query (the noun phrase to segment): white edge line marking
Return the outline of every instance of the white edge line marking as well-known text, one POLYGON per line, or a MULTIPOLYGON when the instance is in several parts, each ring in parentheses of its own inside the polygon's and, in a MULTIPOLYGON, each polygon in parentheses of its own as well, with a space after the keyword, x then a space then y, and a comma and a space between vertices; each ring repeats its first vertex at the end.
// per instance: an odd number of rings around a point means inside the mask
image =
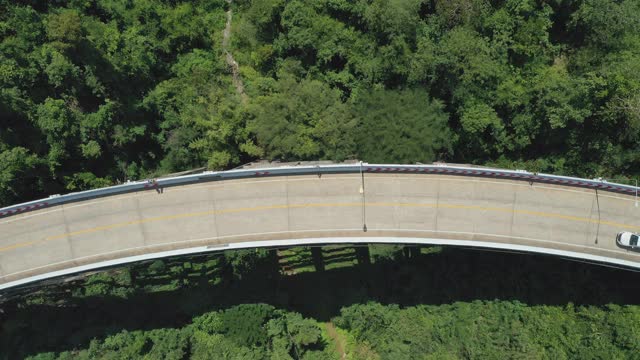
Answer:
POLYGON ((640 269, 640 263, 595 255, 590 255, 569 251, 551 249, 538 247, 466 240, 457 240, 433 238, 364 237, 338 237, 336 238, 320 238, 254 241, 235 243, 231 243, 226 246, 213 248, 205 246, 147 254, 96 263, 62 270, 39 275, 6 283, 0 285, 0 290, 25 284, 31 282, 107 267, 134 262, 161 258, 174 256, 233 249, 256 248, 266 247, 337 243, 387 243, 462 246, 512 250, 568 257, 620 265, 640 269))

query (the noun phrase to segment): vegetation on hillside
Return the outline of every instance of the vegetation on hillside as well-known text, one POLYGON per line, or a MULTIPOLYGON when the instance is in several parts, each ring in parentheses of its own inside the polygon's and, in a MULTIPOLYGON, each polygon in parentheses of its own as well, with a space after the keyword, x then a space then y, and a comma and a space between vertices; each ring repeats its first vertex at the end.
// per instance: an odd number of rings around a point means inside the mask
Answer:
POLYGON ((633 358, 640 353, 636 339, 640 313, 637 296, 640 287, 629 272, 534 255, 505 254, 447 248, 373 245, 355 246, 299 247, 275 250, 248 250, 157 260, 102 272, 61 284, 55 283, 18 294, 0 306, 0 359, 32 358, 39 359, 94 358, 114 359, 139 358, 195 359, 204 358, 253 359, 339 359, 342 351, 351 359, 399 359, 428 358, 473 359, 534 358, 538 359, 633 358))
POLYGON ((258 158, 290 160, 359 158, 370 162, 429 162, 435 160, 485 164, 587 176, 637 176, 640 158, 640 3, 635 0, 292 0, 264 0, 130 1, 126 0, 22 1, 0 0, 0 206, 50 194, 102 186, 121 181, 204 166, 221 170, 258 158), (247 99, 237 93, 226 58, 227 50, 234 54, 247 99), (229 48, 222 48, 227 9, 233 11, 229 48))

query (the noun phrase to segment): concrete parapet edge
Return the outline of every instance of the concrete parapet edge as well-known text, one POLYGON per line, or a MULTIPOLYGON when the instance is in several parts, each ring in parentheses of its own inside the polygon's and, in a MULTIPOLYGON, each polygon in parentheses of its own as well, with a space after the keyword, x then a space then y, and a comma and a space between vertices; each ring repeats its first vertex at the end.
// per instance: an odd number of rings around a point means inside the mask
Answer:
POLYGON ((437 245, 463 247, 483 248, 550 255, 574 259, 585 262, 590 262, 640 270, 640 262, 636 262, 603 256, 586 254, 578 252, 565 250, 559 250, 541 247, 492 242, 438 238, 390 237, 319 237, 313 238, 249 241, 201 246, 165 251, 133 256, 98 262, 42 274, 0 284, 0 291, 34 282, 98 269, 111 267, 135 262, 176 256, 239 249, 254 248, 332 244, 359 244, 363 243, 419 245, 437 245))
POLYGON ((240 169, 214 172, 206 171, 202 173, 132 182, 114 186, 61 195, 53 195, 47 198, 9 206, 0 209, 0 218, 53 206, 107 196, 139 191, 152 190, 160 191, 164 187, 184 185, 202 182, 259 177, 304 175, 346 173, 394 173, 433 174, 497 178, 501 179, 543 183, 565 186, 585 188, 614 192, 637 196, 639 189, 634 186, 610 182, 600 179, 587 179, 530 172, 522 170, 511 170, 456 166, 451 166, 444 164, 422 165, 375 164, 360 163, 358 164, 347 164, 304 166, 287 166, 271 168, 247 169, 240 169))

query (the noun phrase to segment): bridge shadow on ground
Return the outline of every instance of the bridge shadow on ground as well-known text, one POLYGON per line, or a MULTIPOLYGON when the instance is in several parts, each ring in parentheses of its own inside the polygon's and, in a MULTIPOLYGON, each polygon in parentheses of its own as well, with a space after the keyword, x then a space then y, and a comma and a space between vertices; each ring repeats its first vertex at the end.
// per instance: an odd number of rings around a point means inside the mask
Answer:
MULTIPOLYGON (((191 271, 176 277, 163 275, 164 264, 151 272, 154 276, 135 276, 128 288, 110 292, 105 296, 76 296, 78 291, 60 285, 49 299, 30 296, 28 302, 18 298, 2 305, 0 336, 0 349, 11 349, 4 355, 14 358, 45 351, 59 351, 88 347, 91 338, 101 338, 120 331, 185 326, 195 315, 244 303, 266 303, 326 322, 339 314, 342 307, 370 301, 407 306, 422 304, 447 304, 459 301, 490 300, 518 301, 530 305, 574 305, 639 304, 640 282, 634 280, 637 273, 537 255, 513 254, 454 248, 401 248, 395 245, 395 251, 382 258, 375 255, 363 259, 362 250, 346 251, 331 249, 324 252, 325 261, 318 271, 297 272, 289 270, 285 275, 280 267, 281 259, 274 255, 254 265, 252 270, 239 275, 220 268, 220 255, 211 255, 206 260, 212 267, 189 265, 191 271), (329 269, 333 261, 355 265, 329 269), (148 292, 149 286, 154 286, 154 291, 148 292)), ((311 256, 296 256, 309 262, 295 265, 303 268, 318 267, 318 254, 311 256)), ((112 282, 96 280, 92 286, 112 286, 112 282)))

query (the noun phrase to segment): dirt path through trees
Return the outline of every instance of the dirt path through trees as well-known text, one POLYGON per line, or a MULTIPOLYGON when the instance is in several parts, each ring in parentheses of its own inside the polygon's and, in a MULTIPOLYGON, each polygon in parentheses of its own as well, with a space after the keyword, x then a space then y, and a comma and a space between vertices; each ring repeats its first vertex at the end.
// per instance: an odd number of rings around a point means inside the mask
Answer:
POLYGON ((332 322, 327 322, 326 325, 327 333, 332 340, 335 346, 336 350, 340 355, 340 359, 342 360, 346 359, 345 346, 345 340, 341 336, 336 330, 332 322))
POLYGON ((232 70, 233 83, 238 93, 241 97, 243 103, 247 102, 248 98, 244 90, 244 86, 239 73, 239 68, 238 64, 233 57, 231 53, 228 49, 229 45, 229 41, 231 34, 232 10, 231 8, 232 0, 227 0, 229 5, 229 9, 226 13, 226 23, 225 28, 223 34, 223 40, 222 44, 225 55, 225 59, 227 64, 232 70))

